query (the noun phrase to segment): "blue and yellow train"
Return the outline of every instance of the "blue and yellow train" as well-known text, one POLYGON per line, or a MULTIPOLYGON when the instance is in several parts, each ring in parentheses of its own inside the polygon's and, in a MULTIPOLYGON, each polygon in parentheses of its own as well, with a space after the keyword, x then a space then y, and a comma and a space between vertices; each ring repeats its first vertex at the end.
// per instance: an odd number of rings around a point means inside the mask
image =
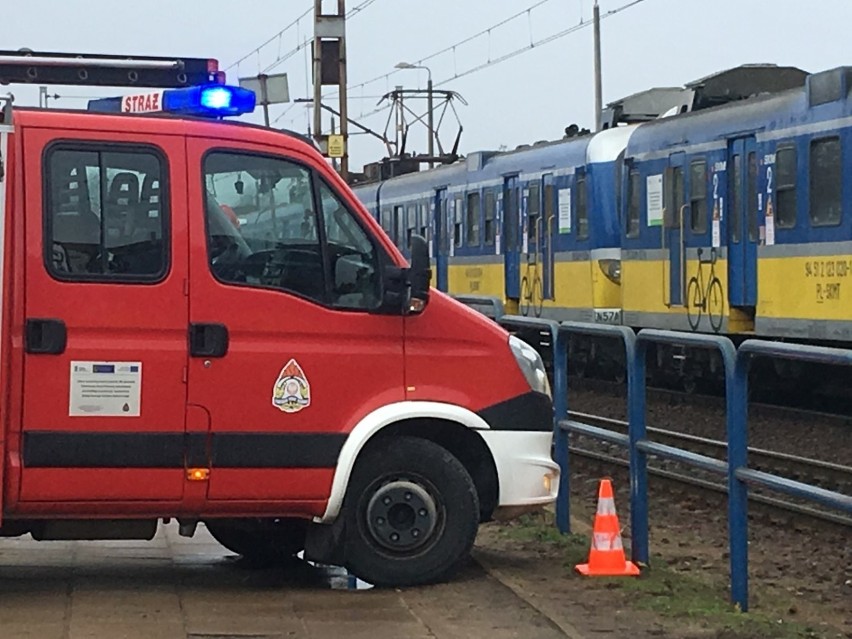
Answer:
POLYGON ((498 296, 510 311, 545 317, 661 328, 832 342, 852 341, 852 66, 814 74, 772 65, 753 65, 730 70, 663 94, 667 101, 654 111, 650 91, 611 105, 611 126, 603 131, 505 152, 478 152, 452 164, 357 186, 358 196, 402 249, 411 233, 423 234, 429 241, 437 287, 450 293, 498 296))

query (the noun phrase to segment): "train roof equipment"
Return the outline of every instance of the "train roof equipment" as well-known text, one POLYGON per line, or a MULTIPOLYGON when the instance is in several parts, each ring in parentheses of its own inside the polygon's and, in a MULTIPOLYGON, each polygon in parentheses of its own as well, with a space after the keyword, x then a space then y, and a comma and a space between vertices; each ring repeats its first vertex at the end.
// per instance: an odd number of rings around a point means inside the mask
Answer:
POLYGON ((703 109, 763 94, 774 94, 804 86, 808 73, 795 67, 782 67, 772 64, 747 64, 710 75, 685 85, 693 93, 691 111, 703 109))
POLYGON ((660 117, 697 111, 760 95, 775 94, 804 86, 809 73, 795 67, 782 67, 772 64, 747 64, 709 75, 680 87, 661 87, 639 92, 608 104, 603 113, 604 128, 609 128, 622 124, 634 124, 651 121, 660 117))

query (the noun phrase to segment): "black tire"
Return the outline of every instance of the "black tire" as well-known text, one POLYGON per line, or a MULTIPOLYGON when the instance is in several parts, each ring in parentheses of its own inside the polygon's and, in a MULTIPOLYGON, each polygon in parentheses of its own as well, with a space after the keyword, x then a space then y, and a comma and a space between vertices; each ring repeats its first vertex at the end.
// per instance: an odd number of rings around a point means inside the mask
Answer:
POLYGON ((708 292, 707 303, 709 320, 714 331, 718 333, 721 329, 724 313, 724 295, 721 283, 717 277, 712 279, 708 292))
POLYGON ((703 308, 702 298, 699 283, 696 277, 690 278, 687 290, 687 315, 690 327, 694 330, 697 330, 699 325, 703 308))
POLYGON ((377 441, 361 453, 352 474, 344 503, 347 542, 346 555, 347 567, 362 580, 377 586, 411 586, 448 579, 468 557, 476 535, 479 521, 479 501, 473 481, 461 462, 444 448, 430 441, 414 437, 395 437, 377 441))
POLYGON ((308 521, 293 519, 253 519, 212 519, 205 522, 210 534, 223 546, 254 564, 263 565, 275 565, 285 563, 304 548, 308 521))
POLYGON ((519 309, 522 315, 526 317, 529 313, 532 296, 532 293, 530 289, 530 283, 527 276, 523 276, 521 283, 519 309))

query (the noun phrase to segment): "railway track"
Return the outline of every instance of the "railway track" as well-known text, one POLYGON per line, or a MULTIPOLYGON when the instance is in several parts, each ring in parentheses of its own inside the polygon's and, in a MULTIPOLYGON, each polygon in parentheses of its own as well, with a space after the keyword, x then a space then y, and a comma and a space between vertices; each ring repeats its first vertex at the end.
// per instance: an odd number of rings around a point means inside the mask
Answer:
MULTIPOLYGON (((834 463, 758 448, 749 447, 749 467, 842 493, 852 493, 852 467, 834 463)), ((661 460, 650 457, 647 471, 653 476, 662 478, 668 481, 718 493, 727 493, 727 485, 716 476, 693 468, 689 468, 689 474, 685 473, 683 464, 669 460, 661 460)), ((726 442, 648 426, 646 435, 653 441, 677 447, 725 461, 726 457, 726 442)), ((852 527, 852 518, 847 516, 792 500, 770 496, 758 489, 749 489, 749 501, 807 517, 821 520, 844 526, 852 527)), ((575 443, 569 446, 569 450, 574 456, 627 468, 626 449, 614 444, 598 441, 576 434, 573 441, 594 442, 594 448, 583 448, 575 443)), ((623 433, 627 432, 628 422, 581 412, 571 411, 569 415, 570 419, 623 433)))
MULTIPOLYGON (((840 407, 836 410, 818 410, 762 401, 749 401, 749 416, 789 420, 799 418, 818 419, 841 426, 852 426, 852 412, 840 407)), ((702 393, 693 393, 655 386, 647 386, 647 398, 674 404, 688 404, 692 406, 704 406, 710 408, 725 408, 725 398, 723 394, 717 395, 702 393)), ((608 393, 618 397, 626 397, 626 385, 622 382, 593 378, 584 378, 570 377, 569 382, 569 389, 608 393)))

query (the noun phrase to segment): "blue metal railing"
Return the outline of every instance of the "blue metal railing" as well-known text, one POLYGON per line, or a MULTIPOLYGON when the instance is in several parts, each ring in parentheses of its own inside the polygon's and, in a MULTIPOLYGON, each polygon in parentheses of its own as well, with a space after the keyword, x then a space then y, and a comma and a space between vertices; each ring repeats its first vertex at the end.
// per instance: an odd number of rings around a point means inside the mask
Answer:
MULTIPOLYGON (((566 379, 563 385, 567 392, 567 353, 568 337, 572 335, 618 339, 623 343, 628 377, 628 407, 637 402, 634 391, 637 387, 634 379, 630 378, 635 372, 636 337, 633 331, 628 327, 565 321, 560 326, 560 346, 564 346, 566 363, 565 368, 566 379)), ((557 408, 555 400, 555 409, 557 445, 562 438, 566 457, 564 462, 558 459, 564 473, 568 476, 570 468, 567 454, 569 433, 574 432, 627 446, 631 453, 631 477, 635 468, 639 473, 644 467, 644 460, 634 459, 633 452, 637 450, 630 440, 630 431, 627 437, 586 424, 568 419, 568 396, 557 408)), ((560 479, 560 491, 557 503, 557 526, 562 533, 570 533, 569 500, 569 478, 560 479), (560 511, 565 513, 564 519, 559 517, 560 511)), ((629 408, 631 415, 633 409, 629 408)))
POLYGON ((753 339, 744 341, 738 350, 730 339, 721 336, 648 329, 635 333, 626 327, 574 322, 557 323, 553 321, 516 316, 504 316, 502 302, 497 298, 482 296, 456 296, 458 300, 482 312, 511 331, 536 330, 548 334, 552 355, 552 371, 554 398, 554 454, 561 471, 556 509, 556 525, 562 533, 570 532, 570 474, 568 439, 570 432, 627 447, 629 454, 631 509, 631 557, 634 562, 649 564, 647 455, 680 462, 727 478, 728 500, 728 531, 732 601, 743 611, 748 611, 748 486, 754 485, 808 500, 852 514, 852 496, 748 468, 748 374, 755 355, 823 364, 852 366, 852 350, 773 342, 753 339), (715 350, 721 355, 725 377, 727 462, 648 440, 646 425, 646 376, 648 348, 652 343, 715 350), (621 339, 624 346, 627 381, 628 435, 568 419, 568 338, 573 335, 621 339))
POLYGON ((555 454, 561 473, 556 509, 556 522, 560 532, 570 532, 570 472, 568 452, 568 433, 575 433, 627 447, 630 460, 631 530, 631 554, 634 562, 649 564, 647 465, 647 455, 673 460, 726 477, 728 492, 728 528, 732 601, 743 611, 748 611, 748 485, 757 485, 852 513, 852 496, 846 495, 748 468, 748 374, 751 361, 756 356, 778 357, 817 363, 852 366, 852 351, 833 348, 806 346, 747 339, 737 350, 730 339, 719 336, 646 329, 636 334, 629 328, 566 321, 560 325, 552 321, 504 315, 499 323, 510 330, 533 329, 549 333, 552 347, 555 424, 555 454), (718 351, 725 369, 727 462, 649 440, 646 427, 646 366, 648 347, 654 343, 718 351), (570 334, 620 339, 624 345, 627 369, 629 430, 627 436, 568 418, 568 372, 567 351, 570 334))

